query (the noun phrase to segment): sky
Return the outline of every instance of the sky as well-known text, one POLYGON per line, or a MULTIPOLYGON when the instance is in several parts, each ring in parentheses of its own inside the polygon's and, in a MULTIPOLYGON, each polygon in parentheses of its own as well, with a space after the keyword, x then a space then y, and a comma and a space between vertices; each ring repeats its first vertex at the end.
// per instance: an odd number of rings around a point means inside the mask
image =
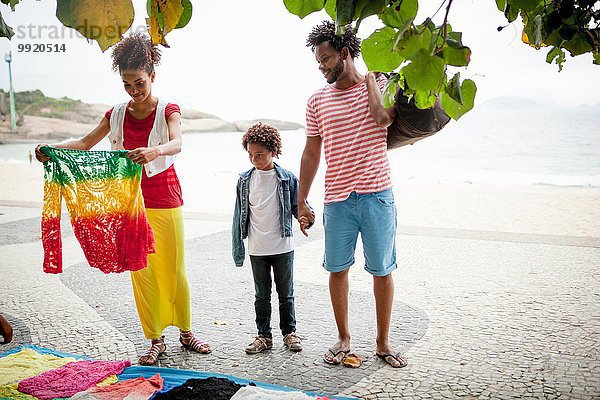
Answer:
MULTIPOLYGON (((286 11, 283 0, 211 0, 193 0, 193 17, 187 27, 168 33, 167 40, 172 47, 164 50, 153 91, 157 96, 181 106, 210 113, 229 121, 241 119, 272 118, 304 123, 305 107, 308 97, 325 83, 312 53, 305 45, 306 38, 312 27, 327 17, 324 12, 313 14, 302 20, 286 11)), ((593 66, 590 54, 575 58, 567 57, 565 68, 559 74, 557 66, 545 63, 547 50, 536 51, 521 42, 519 23, 510 24, 499 33, 496 28, 507 23, 501 12, 496 9, 494 0, 458 0, 453 3, 449 18, 454 30, 463 32, 463 43, 472 49, 471 65, 460 69, 461 77, 473 79, 478 87, 476 105, 495 97, 510 96, 525 97, 566 106, 600 103, 600 66, 593 66)), ((14 90, 19 91, 39 89, 52 98, 65 96, 86 102, 112 105, 128 99, 118 75, 111 70, 110 49, 103 54, 96 42, 89 43, 70 29, 64 28, 55 16, 56 0, 22 1, 13 14, 7 6, 0 5, 3 17, 16 33, 12 40, 0 39, 0 56, 12 50, 12 69, 14 90), (39 44, 65 45, 65 52, 49 53, 19 53, 19 45, 39 44)), ((144 29, 145 1, 134 0, 136 15, 132 30, 144 29)), ((440 1, 421 0, 418 22, 438 9, 440 1)), ((375 16, 363 22, 358 36, 365 38, 381 24, 375 16)), ((8 70, 6 62, 0 62, 0 87, 8 90, 8 70)), ((359 71, 366 72, 366 66, 358 61, 359 71)), ((443 18, 443 10, 436 17, 438 24, 443 18)))

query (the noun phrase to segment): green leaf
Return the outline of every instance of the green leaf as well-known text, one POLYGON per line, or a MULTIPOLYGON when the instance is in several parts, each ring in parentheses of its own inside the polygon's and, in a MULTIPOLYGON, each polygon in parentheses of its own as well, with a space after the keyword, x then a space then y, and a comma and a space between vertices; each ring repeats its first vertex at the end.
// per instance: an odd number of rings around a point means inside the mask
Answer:
POLYGON ((398 84, 395 82, 391 82, 390 84, 389 80, 384 91, 382 95, 382 103, 385 108, 389 108, 395 105, 395 95, 398 89, 398 84))
POLYGON ((395 28, 401 28, 405 26, 407 22, 412 23, 418 12, 418 0, 396 0, 387 7, 383 13, 379 15, 380 20, 387 26, 395 28))
POLYGON ((336 6, 336 0, 327 0, 325 4, 325 10, 332 20, 335 20, 336 16, 335 12, 336 6))
POLYGON ((193 8, 192 4, 190 0, 182 0, 183 10, 183 12, 176 26, 175 25, 175 29, 179 29, 184 27, 188 24, 191 19, 193 8))
POLYGON ((131 25, 133 21, 134 13, 133 5, 131 0, 62 0, 57 2, 56 17, 66 26, 75 29, 85 37, 96 41, 103 52, 112 45, 118 42, 131 25))
POLYGON ((340 35, 344 33, 345 24, 346 25, 352 22, 354 18, 354 13, 356 4, 354 0, 336 0, 336 16, 335 20, 336 24, 336 35, 340 35))
POLYGON ((411 63, 402 69, 404 76, 409 87, 417 91, 437 91, 440 87, 443 81, 445 64, 443 59, 437 56, 432 56, 426 49, 421 49, 412 59, 411 63))
POLYGON ((415 101, 415 105, 420 109, 427 109, 433 107, 438 98, 435 95, 428 91, 417 91, 414 96, 415 101))
POLYGON ((0 37, 5 37, 9 39, 9 40, 14 36, 14 32, 11 27, 7 25, 2 17, 1 12, 0 15, 0 37))
POLYGON ((421 33, 415 29, 411 29, 405 32, 401 39, 397 43, 395 49, 401 56, 407 59, 412 58, 414 54, 415 54, 421 50, 425 50, 429 53, 431 53, 432 47, 432 32, 428 28, 424 28, 421 33))
POLYGON ((380 14, 384 9, 386 5, 388 0, 359 0, 356 6, 355 11, 354 19, 357 20, 355 28, 357 31, 359 27, 362 20, 369 17, 373 15, 380 14))
POLYGON ((594 50, 592 46, 588 41, 586 37, 581 33, 577 32, 570 41, 563 44, 563 47, 568 50, 571 56, 575 56, 583 54, 587 52, 590 52, 594 50))
POLYGON ((454 100, 461 105, 464 105, 464 101, 462 97, 462 93, 460 83, 460 73, 456 73, 445 88, 445 92, 454 100))
POLYGON ((451 118, 458 120, 460 117, 473 108, 475 95, 477 89, 475 83, 471 80, 467 79, 462 82, 461 89, 463 104, 457 102, 444 90, 441 94, 441 103, 444 110, 451 118))
POLYGON ((165 18, 163 13, 159 11, 156 14, 157 19, 159 28, 163 31, 164 31, 165 27, 165 18))
POLYGON ((515 8, 521 9, 528 12, 529 11, 533 11, 539 5, 540 1, 538 0, 507 0, 508 4, 509 4, 515 8))
POLYGON ((562 71, 563 65, 566 60, 566 56, 564 51, 561 48, 557 47, 553 47, 548 53, 546 58, 546 62, 550 64, 555 60, 557 60, 554 62, 558 65, 559 71, 559 72, 562 71))
POLYGON ((389 0, 358 0, 355 7, 354 19, 363 19, 373 15, 379 14, 383 11, 387 4, 389 0))
POLYGON ((16 4, 18 4, 20 0, 1 0, 2 3, 8 5, 10 5, 11 9, 11 11, 15 12, 15 8, 16 4))
POLYGON ((519 14, 519 9, 515 7, 511 6, 511 4, 507 4, 507 5, 504 11, 505 15, 506 19, 507 17, 508 22, 512 22, 516 20, 519 14))
POLYGON ((284 0, 284 4, 288 11, 293 14, 299 16, 301 19, 314 12, 321 10, 325 5, 325 0, 284 0))
POLYGON ((398 82, 401 76, 401 75, 397 74, 393 74, 395 75, 390 76, 387 81, 382 95, 382 103, 385 108, 391 107, 395 104, 395 100, 396 94, 398 90, 398 82))
POLYGON ((148 0, 152 2, 151 7, 151 11, 147 19, 148 31, 153 43, 157 44, 161 44, 168 47, 165 37, 167 34, 177 27, 184 13, 184 4, 183 0, 172 0, 168 1, 164 0, 148 0))
POLYGON ((498 10, 504 12, 505 8, 506 8, 507 0, 496 0, 496 3, 498 10))
POLYGON ((591 54, 593 54, 593 64, 600 65, 600 51, 595 51, 591 54))
POLYGON ((455 47, 455 41, 452 42, 452 46, 449 40, 447 44, 442 53, 445 60, 447 64, 454 66, 467 66, 470 61, 471 51, 469 47, 463 46, 459 46, 455 47))
POLYGON ((366 39, 362 41, 361 48, 364 61, 370 71, 390 72, 397 68, 401 64, 404 58, 394 51, 394 47, 396 31, 388 26, 375 31, 366 39))

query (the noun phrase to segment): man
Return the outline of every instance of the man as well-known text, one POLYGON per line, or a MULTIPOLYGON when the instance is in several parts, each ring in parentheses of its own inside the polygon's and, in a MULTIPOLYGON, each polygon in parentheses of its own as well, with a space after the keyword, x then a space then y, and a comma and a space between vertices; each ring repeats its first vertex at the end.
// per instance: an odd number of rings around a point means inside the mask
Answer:
POLYGON ((340 364, 350 351, 350 333, 348 321, 349 267, 353 264, 357 238, 360 231, 365 253, 365 269, 373 275, 377 322, 376 354, 394 368, 407 366, 407 360, 392 350, 388 339, 394 291, 394 285, 391 273, 396 267, 395 241, 396 229, 396 216, 389 165, 386 150, 386 129, 392 122, 395 115, 394 108, 386 109, 381 105, 381 91, 386 80, 369 71, 365 77, 356 70, 353 59, 360 54, 360 41, 351 28, 342 36, 336 36, 333 22, 325 21, 313 29, 306 44, 313 49, 320 70, 329 84, 311 96, 307 106, 307 139, 301 162, 298 200, 299 220, 315 221, 307 203, 308 194, 319 165, 323 144, 327 166, 325 184, 324 216, 325 244, 324 268, 330 272, 329 285, 330 295, 338 332, 338 341, 323 356, 325 363, 340 364))

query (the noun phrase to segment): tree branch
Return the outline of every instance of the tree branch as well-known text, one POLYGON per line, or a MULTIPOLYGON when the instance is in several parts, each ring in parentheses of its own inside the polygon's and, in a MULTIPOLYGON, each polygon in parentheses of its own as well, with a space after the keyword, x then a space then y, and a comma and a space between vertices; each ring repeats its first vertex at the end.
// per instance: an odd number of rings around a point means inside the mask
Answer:
POLYGON ((453 0, 448 0, 448 4, 446 8, 446 11, 443 24, 443 43, 446 43, 447 35, 447 24, 449 12, 452 4, 453 0))

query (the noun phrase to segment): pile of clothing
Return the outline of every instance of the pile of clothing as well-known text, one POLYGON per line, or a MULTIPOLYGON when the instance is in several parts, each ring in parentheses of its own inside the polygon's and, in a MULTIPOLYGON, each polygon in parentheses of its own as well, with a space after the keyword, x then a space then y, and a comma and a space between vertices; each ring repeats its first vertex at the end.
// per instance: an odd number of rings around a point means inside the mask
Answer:
MULTIPOLYGON (((113 361, 93 360, 72 355, 64 354, 33 346, 24 346, 0 355, 0 399, 33 400, 37 399, 48 400, 52 399, 99 400, 146 400, 150 399, 163 400, 181 400, 186 399, 209 400, 255 400, 262 399, 285 400, 326 400, 327 396, 313 396, 297 391, 275 390, 259 387, 255 383, 223 376, 210 376, 202 378, 192 377, 179 384, 183 373, 194 375, 195 371, 186 371, 164 368, 131 366, 130 361, 124 360, 113 361), (179 380, 170 378, 175 374, 179 376, 179 380)), ((195 373, 205 377, 207 373, 195 373)))

